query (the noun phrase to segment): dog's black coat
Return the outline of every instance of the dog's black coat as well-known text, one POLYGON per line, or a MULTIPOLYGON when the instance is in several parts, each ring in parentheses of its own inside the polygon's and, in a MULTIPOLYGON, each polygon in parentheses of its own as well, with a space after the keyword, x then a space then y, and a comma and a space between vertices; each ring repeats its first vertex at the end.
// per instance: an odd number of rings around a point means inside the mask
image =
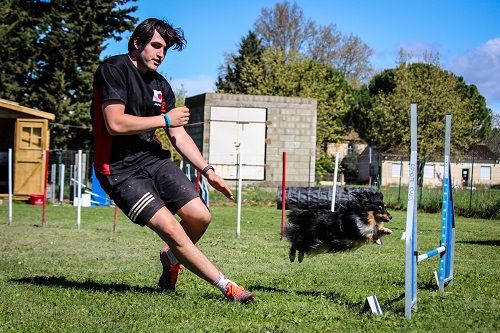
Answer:
POLYGON ((388 222, 392 217, 386 209, 383 200, 383 194, 370 188, 358 188, 350 189, 346 188, 339 192, 340 196, 336 199, 335 213, 328 210, 291 210, 288 216, 288 222, 284 232, 285 237, 290 241, 291 245, 289 257, 291 261, 295 260, 296 251, 299 251, 299 263, 303 258, 304 254, 316 254, 326 252, 338 252, 352 250, 364 244, 372 242, 378 243, 382 235, 393 232, 383 226, 384 222, 388 222))

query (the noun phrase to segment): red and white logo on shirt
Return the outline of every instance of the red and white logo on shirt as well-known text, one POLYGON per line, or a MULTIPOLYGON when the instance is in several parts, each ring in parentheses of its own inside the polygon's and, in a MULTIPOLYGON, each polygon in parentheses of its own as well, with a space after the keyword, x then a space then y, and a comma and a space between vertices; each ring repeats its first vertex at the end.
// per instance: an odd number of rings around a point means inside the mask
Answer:
POLYGON ((153 90, 153 102, 157 102, 161 103, 162 101, 162 92, 158 90, 153 90))

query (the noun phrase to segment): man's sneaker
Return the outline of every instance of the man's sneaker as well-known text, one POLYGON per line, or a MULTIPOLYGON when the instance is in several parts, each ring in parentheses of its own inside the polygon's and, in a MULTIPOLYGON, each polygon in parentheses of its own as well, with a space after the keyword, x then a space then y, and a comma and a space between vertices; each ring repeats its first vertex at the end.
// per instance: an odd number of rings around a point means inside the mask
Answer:
POLYGON ((158 284, 161 291, 175 291, 178 277, 179 273, 182 269, 182 265, 179 263, 173 266, 168 259, 166 252, 160 252, 160 259, 163 269, 162 274, 159 279, 159 283, 158 284))
POLYGON ((253 293, 249 292, 243 288, 245 287, 239 286, 233 283, 229 283, 226 289, 225 295, 228 300, 230 301, 234 301, 242 303, 246 303, 252 301, 254 296, 253 293))

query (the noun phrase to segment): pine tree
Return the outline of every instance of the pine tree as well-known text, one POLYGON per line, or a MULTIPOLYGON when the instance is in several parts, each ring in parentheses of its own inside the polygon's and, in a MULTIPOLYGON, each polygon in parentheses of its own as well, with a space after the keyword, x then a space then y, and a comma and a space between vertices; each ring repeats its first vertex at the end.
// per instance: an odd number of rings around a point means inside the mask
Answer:
POLYGON ((120 34, 133 28, 136 19, 130 16, 137 7, 124 7, 130 0, 83 0, 21 1, 3 0, 0 10, 10 19, 3 22, 2 29, 6 24, 13 27, 0 35, 0 41, 9 45, 8 50, 0 54, 2 81, 4 85, 11 85, 0 91, 0 96, 56 115, 56 125, 52 127, 52 146, 60 148, 82 148, 89 147, 91 138, 90 123, 90 104, 92 88, 93 74, 100 63, 100 55, 105 46, 104 42, 110 38, 121 40, 120 34))
POLYGON ((241 41, 238 55, 230 54, 227 58, 225 67, 220 69, 220 74, 216 83, 217 91, 221 93, 247 94, 251 88, 257 86, 259 82, 251 82, 247 81, 244 85, 241 77, 243 68, 247 66, 258 66, 261 62, 261 58, 265 49, 260 40, 254 32, 250 31, 241 41))

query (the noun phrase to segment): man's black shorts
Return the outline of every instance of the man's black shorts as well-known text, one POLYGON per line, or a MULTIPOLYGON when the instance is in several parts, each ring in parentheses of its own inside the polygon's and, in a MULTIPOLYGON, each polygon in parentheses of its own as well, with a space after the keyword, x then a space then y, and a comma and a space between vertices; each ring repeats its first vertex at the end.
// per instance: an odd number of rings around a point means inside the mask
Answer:
POLYGON ((159 167, 158 164, 143 167, 117 184, 114 184, 111 178, 116 176, 108 176, 97 173, 97 177, 102 187, 119 208, 135 223, 144 226, 161 207, 166 207, 173 214, 190 201, 199 196, 190 180, 183 173, 178 166, 173 163, 170 159, 167 159, 156 162, 161 164, 159 167))

